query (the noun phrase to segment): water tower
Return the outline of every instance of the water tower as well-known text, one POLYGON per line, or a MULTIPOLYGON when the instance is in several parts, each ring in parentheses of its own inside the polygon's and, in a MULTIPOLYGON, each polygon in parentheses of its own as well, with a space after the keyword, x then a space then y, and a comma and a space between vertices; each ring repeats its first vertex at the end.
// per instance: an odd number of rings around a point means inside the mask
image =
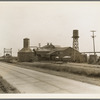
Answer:
POLYGON ((78 30, 73 30, 73 38, 72 36, 73 40, 73 48, 78 51, 79 51, 79 47, 78 38, 79 38, 78 34, 78 30))

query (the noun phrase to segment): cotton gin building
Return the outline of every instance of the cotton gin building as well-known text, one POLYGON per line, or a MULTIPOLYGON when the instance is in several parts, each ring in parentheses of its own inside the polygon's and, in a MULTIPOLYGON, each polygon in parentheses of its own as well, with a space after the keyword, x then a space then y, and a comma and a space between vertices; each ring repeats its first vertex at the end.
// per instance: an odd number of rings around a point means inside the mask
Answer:
POLYGON ((21 62, 31 62, 33 59, 33 54, 32 49, 31 51, 29 44, 30 46, 30 40, 27 38, 26 37, 23 41, 23 47, 18 53, 18 61, 21 62))

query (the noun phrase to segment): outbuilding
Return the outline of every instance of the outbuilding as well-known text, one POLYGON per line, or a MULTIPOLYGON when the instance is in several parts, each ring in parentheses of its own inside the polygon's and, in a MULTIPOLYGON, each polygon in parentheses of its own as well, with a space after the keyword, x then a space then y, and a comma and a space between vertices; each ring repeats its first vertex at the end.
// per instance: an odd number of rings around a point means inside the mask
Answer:
POLYGON ((30 44, 30 42, 28 38, 25 38, 23 41, 23 47, 18 53, 18 61, 21 62, 31 62, 33 59, 33 53, 29 46, 30 44))

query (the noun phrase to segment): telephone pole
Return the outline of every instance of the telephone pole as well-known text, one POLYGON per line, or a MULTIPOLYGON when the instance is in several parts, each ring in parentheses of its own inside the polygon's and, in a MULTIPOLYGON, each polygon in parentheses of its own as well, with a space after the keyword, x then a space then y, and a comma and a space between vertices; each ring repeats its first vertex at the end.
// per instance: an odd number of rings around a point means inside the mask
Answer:
POLYGON ((94 55, 96 55, 95 50, 95 40, 93 39, 97 36, 94 35, 94 32, 97 32, 93 30, 91 31, 93 34, 92 33, 93 43, 93 49, 94 55))

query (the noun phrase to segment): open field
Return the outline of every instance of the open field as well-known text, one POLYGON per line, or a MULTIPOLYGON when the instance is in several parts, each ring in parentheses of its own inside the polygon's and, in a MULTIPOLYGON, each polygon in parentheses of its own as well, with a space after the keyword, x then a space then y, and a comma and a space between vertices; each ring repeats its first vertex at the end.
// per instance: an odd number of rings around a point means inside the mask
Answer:
POLYGON ((61 63, 57 64, 59 63, 56 63, 52 62, 54 63, 44 62, 34 62, 30 63, 26 62, 27 63, 23 62, 25 63, 17 63, 20 64, 24 65, 22 64, 29 66, 34 66, 38 68, 40 68, 52 70, 62 72, 67 72, 76 74, 83 75, 91 77, 93 76, 94 77, 100 77, 100 65, 93 65, 87 64, 73 63, 61 63))
MULTIPOLYGON (((21 63, 23 62, 19 63, 15 63, 14 65, 16 65, 16 66, 29 69, 39 71, 41 72, 50 74, 64 77, 75 80, 88 83, 98 85, 100 86, 100 77, 94 76, 86 76, 85 74, 81 75, 83 74, 80 75, 78 72, 78 74, 69 72, 61 71, 57 70, 47 69, 49 67, 45 68, 41 67, 42 66, 45 64, 45 65, 49 65, 49 62, 48 64, 46 63, 40 62, 42 63, 37 62, 29 63, 25 62, 21 63), (36 66, 33 65, 38 65, 38 67, 36 66)), ((75 65, 78 67, 80 67, 77 65, 82 65, 80 66, 84 65, 86 69, 86 66, 88 65, 89 67, 89 64, 80 64, 78 63, 79 64, 74 63, 76 64, 72 63, 68 63, 66 64, 71 66, 72 64, 72 66, 75 65)), ((97 65, 91 65, 91 67, 95 66, 97 65)), ((59 63, 59 67, 62 67, 60 65, 59 63)), ((99 69, 99 66, 98 67, 99 69)))

